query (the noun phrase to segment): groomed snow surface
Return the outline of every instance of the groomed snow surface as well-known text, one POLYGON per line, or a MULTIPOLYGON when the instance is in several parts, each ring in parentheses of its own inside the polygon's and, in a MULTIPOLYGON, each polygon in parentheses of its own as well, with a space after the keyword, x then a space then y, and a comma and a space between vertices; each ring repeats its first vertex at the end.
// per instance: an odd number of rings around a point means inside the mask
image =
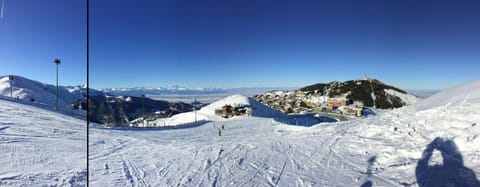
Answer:
POLYGON ((87 169, 86 139, 87 135, 85 121, 51 111, 24 104, 17 103, 19 100, 13 100, 0 96, 0 186, 86 186, 87 169))
MULTIPOLYGON (((89 177, 91 186, 373 186, 439 186, 444 185, 479 186, 478 179, 480 172, 480 142, 478 137, 480 133, 480 80, 444 91, 416 104, 387 112, 372 117, 356 119, 344 122, 319 124, 312 127, 300 127, 276 123, 271 116, 253 115, 260 106, 252 110, 252 117, 235 117, 227 120, 209 117, 212 108, 207 107, 199 111, 208 119, 200 126, 178 129, 162 129, 106 128, 102 125, 94 124, 90 127, 90 166, 89 177), (219 137, 219 129, 223 124, 225 128, 219 137)), ((240 96, 235 96, 217 103, 222 107, 224 101, 254 105, 252 101, 240 96)), ((270 112, 258 112, 265 115, 270 112)), ((213 103, 210 107, 217 108, 213 103)))

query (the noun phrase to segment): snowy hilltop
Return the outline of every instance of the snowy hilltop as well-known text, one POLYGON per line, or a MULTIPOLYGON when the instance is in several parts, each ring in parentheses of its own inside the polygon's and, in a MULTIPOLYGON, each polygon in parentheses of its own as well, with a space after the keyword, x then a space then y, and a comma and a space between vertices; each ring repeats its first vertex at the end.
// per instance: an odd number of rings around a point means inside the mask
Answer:
MULTIPOLYGON (((25 78, 24 77, 15 75, 12 81, 10 83, 9 76, 0 76, 0 95, 13 98, 31 102, 36 104, 42 106, 53 109, 56 107, 56 91, 57 87, 54 85, 47 84, 25 78)), ((86 86, 59 86, 59 101, 58 99, 59 106, 59 110, 71 112, 72 110, 73 104, 78 103, 81 110, 81 102, 86 102, 86 86)), ((85 112, 75 111, 77 113, 85 116, 87 114, 85 112)), ((86 112, 86 107, 82 109, 86 112)))
POLYGON ((287 113, 298 113, 315 110, 319 108, 326 108, 328 111, 346 113, 350 109, 355 109, 354 104, 358 108, 367 107, 371 107, 383 109, 388 109, 397 108, 415 103, 420 100, 415 96, 395 87, 385 84, 378 80, 374 79, 365 78, 363 79, 340 82, 320 83, 304 87, 297 90, 287 91, 276 90, 253 96, 254 99, 271 107, 287 113), (349 108, 347 105, 351 105, 349 108))
MULTIPOLYGON (((87 166, 87 156, 86 152, 87 148, 87 141, 86 122, 69 116, 34 106, 31 103, 21 104, 15 99, 11 99, 0 95, 0 186, 86 186, 87 166)), ((17 93, 21 93, 20 89, 17 93)))
MULTIPOLYGON (((480 133, 480 80, 446 90, 415 104, 383 112, 375 116, 334 123, 322 123, 309 127, 288 125, 277 122, 269 116, 242 115, 230 118, 212 117, 215 109, 226 104, 235 105, 253 105, 247 97, 235 96, 197 111, 197 118, 203 114, 206 120, 198 126, 173 129, 109 129, 99 125, 92 125, 90 141, 91 159, 90 178, 92 186, 123 186, 127 185, 174 186, 416 186, 479 186, 478 177, 480 173, 480 149, 478 137, 480 133)), ((178 117, 183 120, 188 117, 178 117)))

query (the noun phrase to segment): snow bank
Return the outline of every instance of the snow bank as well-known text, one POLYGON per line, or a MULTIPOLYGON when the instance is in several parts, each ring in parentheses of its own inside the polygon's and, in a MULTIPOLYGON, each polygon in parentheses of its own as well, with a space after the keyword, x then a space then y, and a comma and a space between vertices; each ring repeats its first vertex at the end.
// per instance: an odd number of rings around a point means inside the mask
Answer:
POLYGON ((431 96, 425 99, 421 102, 415 105, 416 110, 424 110, 433 108, 441 106, 447 107, 451 105, 455 105, 471 103, 480 103, 480 80, 475 81, 458 86, 442 91, 431 96))
POLYGON ((216 109, 221 109, 224 105, 239 106, 246 106, 252 110, 251 116, 264 117, 276 117, 284 115, 282 112, 273 109, 255 100, 242 95, 232 95, 220 100, 210 104, 204 107, 200 110, 203 113, 211 115, 214 115, 216 109))
POLYGON ((217 109, 221 109, 224 105, 239 106, 250 106, 250 101, 248 97, 240 95, 233 95, 225 98, 212 103, 202 108, 200 111, 203 113, 211 115, 215 115, 215 110, 217 109))

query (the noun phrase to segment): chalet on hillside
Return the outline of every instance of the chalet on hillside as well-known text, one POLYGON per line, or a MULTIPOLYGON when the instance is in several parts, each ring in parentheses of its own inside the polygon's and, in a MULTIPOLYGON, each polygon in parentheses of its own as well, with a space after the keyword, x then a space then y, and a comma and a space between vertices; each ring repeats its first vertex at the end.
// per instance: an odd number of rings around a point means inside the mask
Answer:
POLYGON ((225 118, 229 118, 234 116, 247 115, 245 114, 250 115, 250 108, 249 110, 248 106, 233 106, 228 104, 223 106, 222 107, 221 109, 217 109, 215 110, 215 114, 221 116, 225 118))

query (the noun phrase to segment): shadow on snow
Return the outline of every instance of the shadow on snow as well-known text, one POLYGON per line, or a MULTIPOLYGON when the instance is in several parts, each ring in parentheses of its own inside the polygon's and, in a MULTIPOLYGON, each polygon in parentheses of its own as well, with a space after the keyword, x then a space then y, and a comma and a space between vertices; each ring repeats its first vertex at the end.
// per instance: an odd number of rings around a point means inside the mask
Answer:
POLYGON ((479 187, 480 184, 475 175, 474 171, 464 166, 462 156, 458 149, 456 145, 453 141, 437 137, 437 138, 428 145, 423 152, 421 159, 417 163, 416 169, 415 171, 417 182, 420 187, 435 186, 452 186, 479 187), (443 159, 443 165, 437 165, 429 166, 428 163, 435 149, 441 152, 443 159))
POLYGON ((367 181, 363 183, 360 187, 371 187, 372 185, 372 183, 370 179, 372 175, 372 169, 373 163, 376 161, 377 157, 375 156, 373 156, 368 159, 367 176, 367 181))

